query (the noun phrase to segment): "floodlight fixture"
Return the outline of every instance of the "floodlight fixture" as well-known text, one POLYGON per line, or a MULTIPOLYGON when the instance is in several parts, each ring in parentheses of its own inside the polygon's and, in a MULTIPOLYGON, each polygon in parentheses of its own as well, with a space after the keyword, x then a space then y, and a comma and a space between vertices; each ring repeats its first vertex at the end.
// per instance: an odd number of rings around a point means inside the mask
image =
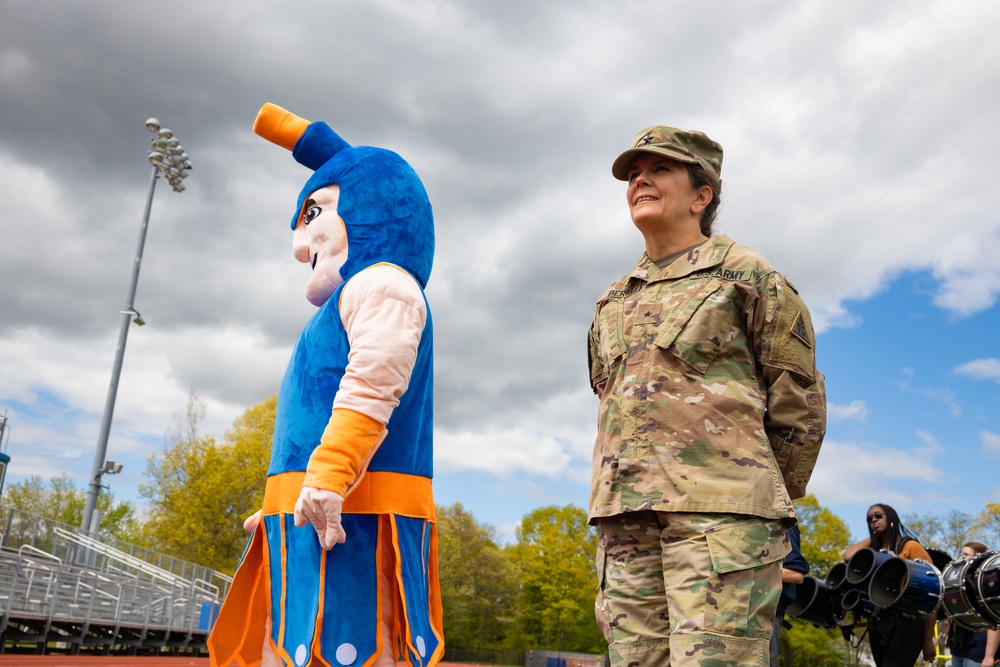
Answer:
POLYGON ((128 315, 132 317, 132 321, 138 326, 142 326, 146 324, 140 313, 134 309, 130 309, 121 311, 122 314, 128 315))
POLYGON ((151 172, 145 209, 125 308, 120 311, 123 316, 120 327, 118 344, 95 456, 81 526, 84 531, 90 531, 92 520, 101 486, 100 479, 103 474, 114 474, 121 471, 121 465, 105 459, 110 430, 129 326, 133 322, 138 326, 143 326, 145 322, 134 306, 138 277, 156 182, 162 173, 175 192, 181 192, 185 189, 180 182, 187 176, 186 172, 192 168, 190 159, 171 130, 162 128, 158 119, 151 117, 146 120, 146 128, 153 134, 150 138, 152 149, 148 153, 148 159, 151 165, 151 172))

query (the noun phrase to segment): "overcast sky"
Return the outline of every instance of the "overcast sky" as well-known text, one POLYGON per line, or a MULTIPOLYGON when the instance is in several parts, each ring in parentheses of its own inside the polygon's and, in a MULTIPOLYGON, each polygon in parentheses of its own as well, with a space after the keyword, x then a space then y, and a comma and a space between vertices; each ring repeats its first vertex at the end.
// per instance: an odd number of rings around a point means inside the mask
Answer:
POLYGON ((1000 109, 1000 5, 992 0, 622 2, 385 0, 266 3, 243 0, 160 2, 51 2, 0 0, 0 412, 9 418, 9 482, 67 472, 84 488, 92 465, 149 180, 147 116, 174 130, 195 164, 182 194, 157 184, 135 305, 148 325, 130 330, 107 458, 125 464, 122 475, 104 478, 119 499, 136 499, 148 456, 161 450, 165 433, 192 388, 209 404, 205 433, 220 437, 242 409, 276 392, 296 336, 313 309, 303 296, 309 269, 292 259, 289 220, 309 171, 250 130, 260 105, 271 101, 309 120, 325 120, 350 143, 389 147, 407 158, 425 182, 436 214, 437 252, 428 291, 436 335, 436 491, 438 503, 458 502, 506 535, 525 512, 546 504, 586 504, 597 403, 588 386, 585 338, 596 296, 633 265, 643 249, 609 165, 640 128, 659 123, 701 129, 725 147, 720 231, 764 253, 804 294, 819 329, 819 362, 828 379, 831 424, 811 490, 860 533, 869 502, 893 503, 902 512, 978 511, 1000 497, 995 469, 1000 458, 1000 354, 997 350, 1000 222, 995 201, 1000 109))

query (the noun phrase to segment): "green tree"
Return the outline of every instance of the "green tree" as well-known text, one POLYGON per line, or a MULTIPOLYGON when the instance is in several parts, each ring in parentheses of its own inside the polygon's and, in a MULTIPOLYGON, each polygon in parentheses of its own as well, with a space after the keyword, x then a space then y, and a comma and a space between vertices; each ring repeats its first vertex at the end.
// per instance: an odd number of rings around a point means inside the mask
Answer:
POLYGON ((570 505, 562 507, 545 507, 537 509, 524 516, 516 533, 516 543, 506 548, 517 569, 521 590, 519 605, 522 639, 526 647, 545 649, 599 653, 606 651, 606 644, 597 626, 594 614, 596 583, 594 560, 596 549, 596 533, 588 526, 586 511, 570 505))
MULTIPOLYGON (((4 491, 3 506, 50 519, 73 526, 79 526, 82 520, 86 497, 86 493, 76 487, 76 482, 64 473, 45 482, 39 475, 33 475, 24 481, 8 485, 4 491)), ((134 505, 128 501, 115 501, 113 494, 104 490, 98 498, 97 507, 101 514, 101 532, 125 541, 137 541, 139 533, 139 523, 134 505)))
POLYGON ((971 539, 974 532, 974 519, 966 513, 959 510, 951 510, 946 516, 932 513, 919 514, 911 513, 902 518, 904 525, 915 534, 921 543, 926 547, 943 551, 954 557, 959 554, 963 545, 971 539))
POLYGON ((250 407, 235 421, 221 443, 199 434, 200 425, 205 413, 205 405, 192 391, 186 410, 179 415, 162 454, 150 456, 145 474, 151 483, 139 485, 140 492, 149 502, 149 511, 144 530, 146 538, 160 550, 223 572, 233 572, 247 540, 247 535, 242 526, 243 520, 261 507, 277 401, 276 395, 250 407))
POLYGON ((810 574, 823 580, 832 566, 842 560, 844 551, 852 542, 850 532, 845 521, 826 508, 820 505, 812 493, 794 502, 801 536, 801 552, 810 565, 810 574))
POLYGON ((436 507, 439 550, 439 577, 444 616, 445 635, 449 646, 474 650, 500 649, 511 635, 518 587, 515 569, 496 540, 495 529, 490 525, 480 523, 458 503, 447 507, 436 507))
POLYGON ((981 512, 975 517, 970 533, 979 536, 978 539, 993 547, 1000 545, 1000 503, 994 502, 989 502, 981 512))
POLYGON ((922 545, 926 548, 943 549, 943 543, 942 536, 945 530, 942 516, 929 512, 924 514, 912 513, 900 517, 904 526, 916 536, 922 545))
POLYGON ((970 515, 954 508, 949 512, 945 521, 944 544, 944 550, 956 557, 961 553, 961 549, 970 539, 975 539, 973 534, 974 524, 974 518, 970 515))

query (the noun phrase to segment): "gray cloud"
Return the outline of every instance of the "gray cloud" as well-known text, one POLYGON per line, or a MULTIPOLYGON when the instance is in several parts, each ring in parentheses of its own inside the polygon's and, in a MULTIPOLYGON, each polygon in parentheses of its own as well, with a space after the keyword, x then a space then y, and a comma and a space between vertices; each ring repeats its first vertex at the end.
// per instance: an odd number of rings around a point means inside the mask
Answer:
MULTIPOLYGON (((455 451, 479 457, 478 469, 490 469, 490 450, 505 437, 536 443, 558 465, 585 467, 594 407, 586 375, 585 336, 595 296, 631 266, 643 248, 627 217, 622 185, 610 178, 610 163, 638 129, 659 122, 704 129, 727 147, 721 230, 765 253, 806 294, 822 328, 851 322, 849 300, 870 297, 902 270, 931 269, 940 280, 939 305, 960 314, 990 306, 1000 288, 1000 268, 985 259, 1000 240, 989 184, 996 148, 998 48, 987 35, 1000 10, 984 0, 955 13, 945 2, 740 3, 566 2, 299 2, 281 6, 248 2, 63 3, 0 0, 0 377, 0 405, 12 409, 24 447, 39 441, 89 467, 149 176, 144 118, 153 115, 176 132, 195 165, 179 196, 160 183, 155 197, 136 305, 150 325, 131 331, 115 428, 127 434, 138 459, 152 452, 191 386, 210 401, 210 427, 220 434, 239 411, 276 390, 291 344, 312 307, 303 299, 307 270, 292 260, 288 220, 307 171, 249 130, 258 107, 269 100, 310 119, 327 121, 350 142, 387 146, 408 157, 425 181, 436 211, 438 251, 428 293, 434 310, 437 357, 437 427, 455 451)), ((525 449, 495 459, 495 470, 523 467, 525 449)))

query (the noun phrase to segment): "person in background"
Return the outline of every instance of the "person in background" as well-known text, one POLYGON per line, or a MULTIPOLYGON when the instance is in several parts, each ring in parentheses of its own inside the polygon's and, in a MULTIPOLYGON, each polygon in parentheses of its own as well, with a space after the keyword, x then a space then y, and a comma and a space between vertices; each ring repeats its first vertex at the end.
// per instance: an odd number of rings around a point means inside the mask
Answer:
MULTIPOLYGON (((951 667, 992 667, 995 663, 998 646, 1000 646, 1000 630, 992 629, 975 632, 953 623, 949 631, 947 644, 952 658, 951 667)), ((967 543, 962 547, 961 558, 970 559, 988 551, 988 547, 980 542, 973 541, 967 543)))
MULTIPOLYGON (((925 660, 933 662, 936 658, 934 635, 936 616, 932 615, 922 618, 913 618, 885 609, 872 617, 869 627, 869 638, 872 654, 877 667, 912 667, 922 651, 925 660)), ((902 524, 896 511, 890 506, 883 504, 874 504, 868 509, 866 519, 869 532, 869 537, 849 547, 844 554, 844 560, 849 560, 855 553, 865 548, 888 551, 908 560, 920 560, 932 564, 932 558, 916 537, 902 524)))
POLYGON ((810 569, 809 563, 802 555, 800 549, 800 533, 797 525, 787 530, 787 534, 791 549, 783 560, 781 576, 782 582, 782 590, 774 620, 773 631, 770 642, 770 667, 779 667, 779 647, 780 631, 784 621, 784 616, 788 607, 794 600, 798 584, 803 582, 810 569))

